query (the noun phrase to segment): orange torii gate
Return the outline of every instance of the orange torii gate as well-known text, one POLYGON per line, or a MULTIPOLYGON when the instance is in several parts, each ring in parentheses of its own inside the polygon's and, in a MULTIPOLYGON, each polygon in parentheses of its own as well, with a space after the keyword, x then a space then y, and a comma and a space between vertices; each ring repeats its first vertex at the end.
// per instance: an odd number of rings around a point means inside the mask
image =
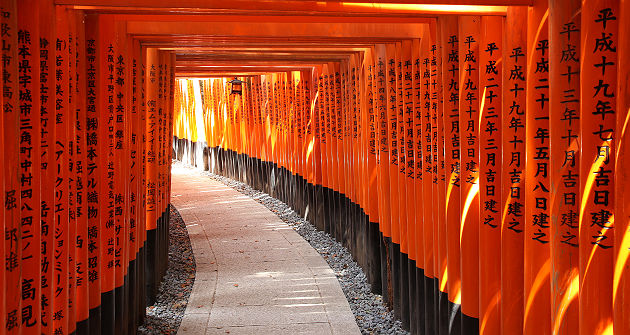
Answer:
POLYGON ((626 164, 629 84, 628 42, 630 11, 628 0, 545 1, 541 0, 440 0, 427 5, 408 1, 237 1, 61 0, 2 0, 3 111, 0 117, 2 217, 0 333, 115 334, 133 333, 142 321, 146 305, 152 303, 167 266, 171 158, 240 180, 279 198, 350 249, 376 291, 412 333, 629 334, 630 244, 627 210, 626 164), (236 77, 244 81, 242 94, 232 94, 228 81, 236 77))

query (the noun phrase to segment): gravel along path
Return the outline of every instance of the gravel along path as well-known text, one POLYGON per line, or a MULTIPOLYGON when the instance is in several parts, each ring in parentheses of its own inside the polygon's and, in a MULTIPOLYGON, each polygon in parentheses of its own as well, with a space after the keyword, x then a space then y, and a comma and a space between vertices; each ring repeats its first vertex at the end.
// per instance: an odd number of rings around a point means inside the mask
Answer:
POLYGON ((384 306, 381 295, 372 294, 364 272, 353 259, 349 251, 327 233, 318 230, 306 220, 302 218, 288 206, 279 200, 271 197, 267 194, 256 190, 245 184, 222 176, 207 172, 202 173, 252 198, 262 204, 274 213, 295 230, 319 252, 336 274, 360 329, 363 334, 410 334, 402 328, 401 322, 395 319, 393 314, 384 306))
POLYGON ((137 334, 176 334, 182 320, 195 279, 196 265, 187 229, 177 209, 171 205, 170 210, 171 217, 169 227, 169 262, 167 272, 162 282, 154 305, 147 307, 145 321, 138 329, 137 334))

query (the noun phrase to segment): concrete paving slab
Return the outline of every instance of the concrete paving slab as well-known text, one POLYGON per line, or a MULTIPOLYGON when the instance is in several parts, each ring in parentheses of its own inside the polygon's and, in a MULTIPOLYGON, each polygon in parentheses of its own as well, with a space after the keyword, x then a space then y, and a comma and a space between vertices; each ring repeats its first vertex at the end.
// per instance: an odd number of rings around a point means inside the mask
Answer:
POLYGON ((310 335, 321 335, 332 334, 331 326, 326 321, 321 323, 293 324, 289 325, 259 326, 224 327, 218 328, 213 327, 208 329, 206 333, 207 334, 253 335, 268 334, 291 335, 297 334, 310 335))
POLYGON ((195 282, 179 333, 186 334, 358 334, 359 330, 352 313, 333 272, 320 255, 290 227, 262 205, 230 188, 190 169, 177 166, 173 168, 172 202, 179 210, 187 226, 197 264, 195 282))

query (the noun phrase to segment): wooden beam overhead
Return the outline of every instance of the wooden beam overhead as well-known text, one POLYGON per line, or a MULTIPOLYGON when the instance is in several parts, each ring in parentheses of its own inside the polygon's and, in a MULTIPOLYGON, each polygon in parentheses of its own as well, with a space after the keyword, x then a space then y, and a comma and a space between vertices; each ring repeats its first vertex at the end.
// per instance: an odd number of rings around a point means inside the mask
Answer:
POLYGON ((420 38, 424 23, 404 23, 395 25, 383 23, 282 23, 248 22, 231 25, 221 22, 217 23, 211 22, 161 22, 131 21, 127 24, 127 33, 134 35, 169 35, 173 36, 184 35, 217 36, 237 36, 250 38, 269 37, 282 37, 289 41, 294 38, 307 38, 323 36, 337 38, 390 38, 399 39, 420 38))
POLYGON ((132 11, 136 12, 203 13, 215 12, 222 13, 252 12, 261 15, 272 13, 283 13, 287 15, 308 15, 315 16, 327 13, 333 13, 338 16, 359 16, 368 14, 391 15, 421 15, 429 16, 455 14, 459 15, 469 13, 491 15, 504 15, 506 11, 506 6, 528 6, 532 4, 532 0, 469 0, 463 5, 460 0, 439 0, 418 2, 413 0, 377 1, 302 1, 292 0, 270 1, 238 0, 229 1, 221 0, 173 0, 169 1, 137 0, 55 0, 56 5, 67 5, 86 10, 114 13, 119 13, 132 11))

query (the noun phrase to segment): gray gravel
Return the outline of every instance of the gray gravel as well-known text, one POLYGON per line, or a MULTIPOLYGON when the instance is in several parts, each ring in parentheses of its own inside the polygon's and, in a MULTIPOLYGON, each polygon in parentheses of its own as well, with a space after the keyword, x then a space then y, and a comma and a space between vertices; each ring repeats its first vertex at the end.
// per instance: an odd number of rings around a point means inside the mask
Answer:
POLYGON ((183 317, 195 278, 196 265, 188 233, 185 224, 176 208, 171 204, 170 208, 169 243, 169 262, 167 272, 162 282, 154 305, 147 307, 145 321, 138 329, 137 334, 176 334, 183 317))
POLYGON ((365 274, 358 264, 354 261, 349 251, 327 233, 318 230, 306 220, 302 218, 286 204, 262 192, 258 191, 243 183, 215 174, 206 171, 202 173, 252 198, 262 204, 277 215, 295 230, 319 252, 335 273, 352 310, 355 316, 357 323, 363 334, 410 334, 402 328, 401 322, 395 319, 393 314, 384 306, 381 295, 372 294, 365 274))

